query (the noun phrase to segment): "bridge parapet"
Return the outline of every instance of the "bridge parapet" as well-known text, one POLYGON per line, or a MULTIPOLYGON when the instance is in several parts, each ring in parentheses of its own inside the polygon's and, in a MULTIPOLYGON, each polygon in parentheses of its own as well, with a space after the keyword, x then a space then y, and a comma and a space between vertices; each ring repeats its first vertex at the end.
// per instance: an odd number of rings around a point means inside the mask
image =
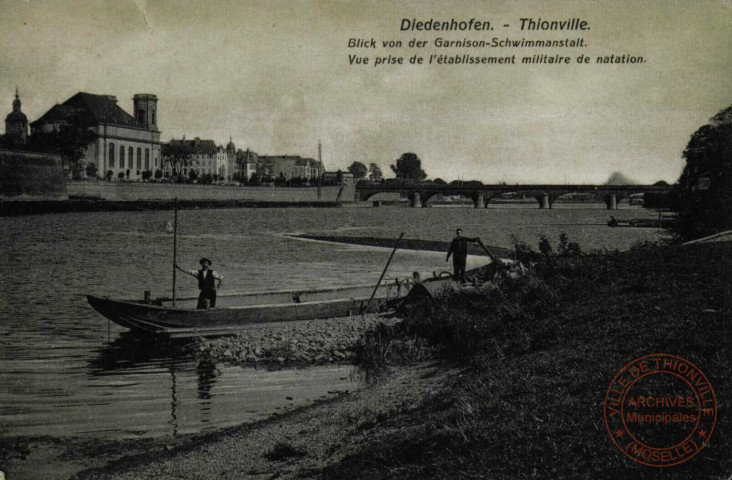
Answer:
POLYGON ((555 201, 566 194, 575 193, 590 193, 604 200, 609 208, 615 209, 621 200, 633 194, 649 192, 666 192, 670 190, 671 186, 637 185, 622 185, 618 186, 581 184, 575 185, 524 184, 508 185, 463 185, 411 184, 379 183, 362 182, 355 187, 362 202, 379 193, 398 192, 405 197, 409 197, 413 205, 415 204, 415 194, 419 199, 419 206, 423 205, 436 195, 462 195, 472 199, 477 209, 486 206, 491 200, 499 195, 510 192, 536 198, 539 203, 540 208, 550 208, 555 201))

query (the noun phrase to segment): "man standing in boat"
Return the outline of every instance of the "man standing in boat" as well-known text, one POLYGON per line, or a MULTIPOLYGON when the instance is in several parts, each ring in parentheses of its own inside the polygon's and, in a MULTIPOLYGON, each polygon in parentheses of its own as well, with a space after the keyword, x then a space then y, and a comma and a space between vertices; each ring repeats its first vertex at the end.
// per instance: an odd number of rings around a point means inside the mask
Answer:
POLYGON ((454 280, 463 283, 466 281, 465 277, 466 263, 468 252, 468 242, 477 242, 479 238, 470 238, 461 236, 462 231, 459 227, 456 231, 456 236, 452 241, 448 251, 446 261, 449 261, 451 255, 453 256, 454 280))
POLYGON ((201 266, 201 270, 184 270, 175 263, 177 269, 194 277, 198 280, 198 286, 201 291, 198 298, 197 309, 206 309, 206 300, 209 300, 209 307, 214 309, 216 302, 216 291, 221 285, 223 277, 210 268, 212 261, 206 258, 202 258, 199 262, 201 266))

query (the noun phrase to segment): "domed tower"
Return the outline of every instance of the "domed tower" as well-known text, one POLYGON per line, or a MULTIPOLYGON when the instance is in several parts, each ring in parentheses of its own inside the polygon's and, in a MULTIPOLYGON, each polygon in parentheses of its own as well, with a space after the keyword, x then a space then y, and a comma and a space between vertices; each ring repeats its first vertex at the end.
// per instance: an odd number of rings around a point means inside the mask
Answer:
POLYGON ((153 94, 136 94, 133 96, 134 110, 134 116, 138 123, 139 123, 151 130, 157 130, 157 97, 153 94))
POLYGON ((14 143, 26 143, 28 136, 28 120, 25 114, 21 110, 21 102, 19 98, 18 89, 16 88, 15 98, 13 102, 13 111, 5 118, 6 136, 14 143))
POLYGON ((236 152, 235 144, 234 144, 232 139, 230 135, 230 140, 227 145, 226 148, 227 153, 235 154, 236 152))

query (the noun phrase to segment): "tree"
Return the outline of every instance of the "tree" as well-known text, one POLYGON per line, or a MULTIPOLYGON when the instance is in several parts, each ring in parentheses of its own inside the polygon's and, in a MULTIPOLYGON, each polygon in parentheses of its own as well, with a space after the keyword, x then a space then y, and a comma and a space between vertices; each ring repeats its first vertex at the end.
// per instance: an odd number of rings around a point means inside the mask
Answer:
POLYGON ((153 172, 149 170, 146 170, 142 172, 142 177, 143 181, 148 181, 152 176, 153 172))
POLYGON ((179 181, 183 178, 183 169, 190 166, 194 151, 191 146, 182 141, 172 141, 169 143, 163 145, 162 155, 164 159, 164 162, 170 165, 172 176, 179 181))
POLYGON ((158 169, 157 169, 154 174, 154 178, 157 180, 161 179, 163 177, 163 173, 162 170, 158 169))
POLYGON ((396 165, 392 165, 390 166, 392 170, 396 175, 397 179, 409 182, 420 182, 428 176, 421 167, 421 161, 417 155, 413 153, 405 153, 396 161, 396 165))
POLYGON ((197 171, 193 169, 191 169, 188 176, 190 181, 193 182, 197 180, 199 175, 197 171))
POLYGON ((383 174, 379 166, 375 163, 371 163, 369 166, 369 179, 372 181, 381 181, 383 177, 383 174))
POLYGON ((73 178, 80 179, 86 166, 83 162, 87 148, 97 137, 94 132, 86 128, 78 117, 71 117, 66 124, 62 125, 59 129, 48 132, 38 132, 30 136, 29 146, 31 150, 60 155, 64 163, 64 168, 68 168, 73 178))
POLYGON ((701 127, 693 134, 682 156, 687 163, 672 193, 675 204, 674 209, 678 211, 678 216, 671 229, 676 239, 682 241, 701 237, 732 228, 732 105, 714 116, 708 124, 701 127))
POLYGON ((354 175, 354 180, 358 181, 360 179, 365 177, 368 171, 367 167, 362 163, 355 160, 348 168, 348 172, 354 175))
POLYGON ((432 182, 437 185, 443 185, 441 186, 447 185, 447 182, 442 179, 438 177, 432 182))
POLYGON ((98 170, 96 163, 92 162, 88 162, 85 170, 86 176, 92 178, 96 178, 98 170))

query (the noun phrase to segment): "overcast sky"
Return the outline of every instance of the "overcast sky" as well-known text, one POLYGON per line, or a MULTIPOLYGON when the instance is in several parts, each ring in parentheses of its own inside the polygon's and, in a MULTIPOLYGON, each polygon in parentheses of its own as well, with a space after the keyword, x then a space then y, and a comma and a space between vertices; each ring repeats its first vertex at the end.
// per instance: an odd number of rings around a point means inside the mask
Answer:
POLYGON ((418 154, 430 178, 517 182, 602 183, 616 170, 640 182, 676 181, 682 167, 681 152, 695 130, 732 101, 732 1, 726 0, 467 2, 287 1, 170 1, 164 0, 74 1, 0 0, 0 105, 9 113, 16 84, 20 90, 23 109, 31 121, 79 91, 117 95, 120 105, 130 113, 134 93, 155 93, 159 98, 158 124, 164 139, 199 136, 225 144, 231 135, 238 148, 249 148, 261 154, 296 154, 315 157, 320 139, 327 169, 345 168, 353 161, 379 164, 385 171, 404 151, 418 154), (643 65, 350 66, 348 54, 402 56, 417 53, 496 55, 562 54, 566 56, 628 54, 646 57, 643 65), (489 40, 495 38, 557 39, 583 37, 588 45, 586 49, 438 49, 431 46, 435 38, 489 40), (491 21, 493 32, 400 32, 401 18, 491 21), (521 32, 518 19, 524 17, 561 20, 579 17, 591 26, 587 32, 521 32), (349 38, 408 41, 415 38, 431 41, 426 49, 348 49, 349 38))

